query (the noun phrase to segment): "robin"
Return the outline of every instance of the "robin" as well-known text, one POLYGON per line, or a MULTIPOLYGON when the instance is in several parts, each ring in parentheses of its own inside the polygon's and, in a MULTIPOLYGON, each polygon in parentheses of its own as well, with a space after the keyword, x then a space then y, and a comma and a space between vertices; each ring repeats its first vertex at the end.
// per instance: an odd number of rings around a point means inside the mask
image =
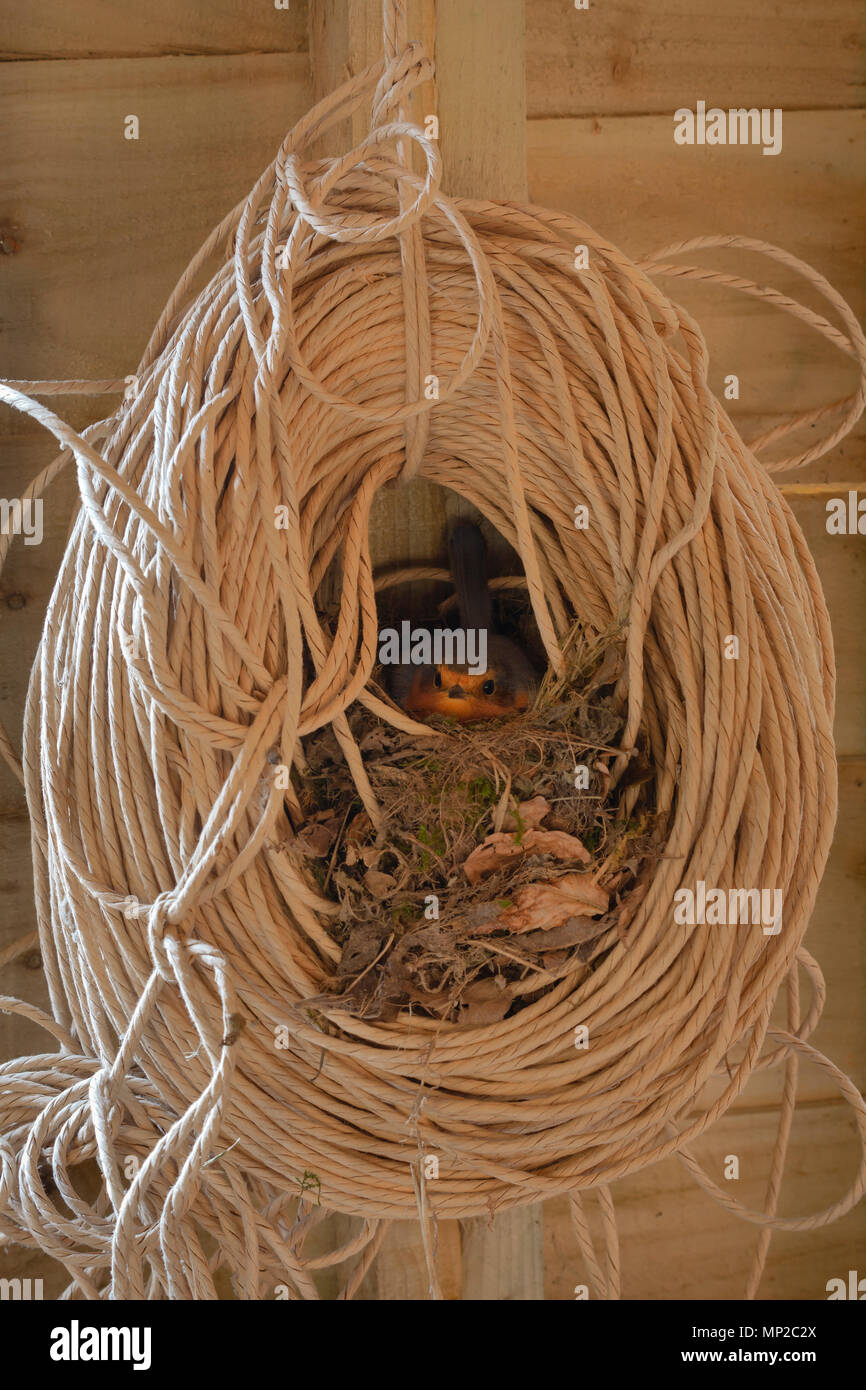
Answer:
POLYGON ((423 716, 435 713, 447 715, 462 722, 511 716, 526 710, 534 697, 538 681, 536 671, 516 642, 492 631, 492 600, 486 577, 486 546, 479 526, 467 521, 458 521, 449 538, 450 565, 462 628, 484 637, 481 646, 487 665, 433 663, 420 665, 398 664, 391 667, 390 689, 393 697, 408 713, 423 716))

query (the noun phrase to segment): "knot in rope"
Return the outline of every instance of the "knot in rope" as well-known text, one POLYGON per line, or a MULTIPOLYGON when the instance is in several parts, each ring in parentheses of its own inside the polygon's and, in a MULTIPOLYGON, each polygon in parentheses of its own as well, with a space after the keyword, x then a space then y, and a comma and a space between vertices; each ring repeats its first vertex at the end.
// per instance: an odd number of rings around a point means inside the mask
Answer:
POLYGON ((146 929, 149 952, 155 969, 163 981, 173 984, 175 976, 168 950, 169 936, 175 932, 176 924, 173 915, 176 905, 176 897, 173 892, 167 891, 160 894, 151 905, 146 918, 146 929))

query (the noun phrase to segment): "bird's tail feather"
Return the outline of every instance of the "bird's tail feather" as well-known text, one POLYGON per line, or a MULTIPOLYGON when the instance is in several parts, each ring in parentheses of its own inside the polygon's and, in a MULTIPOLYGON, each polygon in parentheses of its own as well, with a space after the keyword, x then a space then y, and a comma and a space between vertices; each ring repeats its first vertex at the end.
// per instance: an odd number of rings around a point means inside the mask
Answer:
POLYGON ((460 520, 455 523, 449 539, 450 564, 455 587, 461 623, 466 629, 490 629, 492 625, 492 601, 486 578, 486 545, 479 527, 471 521, 460 520))

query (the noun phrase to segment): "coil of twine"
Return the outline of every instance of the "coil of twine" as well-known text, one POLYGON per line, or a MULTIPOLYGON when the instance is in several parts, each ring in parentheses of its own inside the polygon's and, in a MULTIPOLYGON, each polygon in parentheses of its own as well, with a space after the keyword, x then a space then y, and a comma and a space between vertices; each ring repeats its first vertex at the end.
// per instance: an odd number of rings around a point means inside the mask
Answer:
POLYGON ((866 1151, 866 1107, 852 1083, 808 1042, 824 1003, 820 969, 801 945, 831 842, 836 808, 831 634, 815 566, 790 511, 756 455, 797 427, 826 422, 825 438, 781 467, 817 458, 847 431, 863 409, 866 342, 849 308, 820 276, 779 250, 740 238, 702 238, 635 264, 580 220, 534 207, 446 198, 436 143, 403 117, 409 92, 433 71, 422 49, 406 42, 403 6, 386 0, 386 57, 312 110, 188 268, 155 329, 131 395, 112 416, 80 436, 33 397, 88 387, 86 383, 5 383, 0 397, 43 423, 64 449, 28 492, 36 497, 73 455, 82 496, 31 678, 22 763, 32 820, 39 935, 55 1018, 8 999, 3 1006, 44 1022, 60 1050, 2 1067, 0 1231, 65 1263, 72 1296, 215 1298, 214 1270, 229 1269, 239 1297, 263 1297, 278 1279, 297 1297, 316 1297, 315 1270, 358 1256, 343 1292, 355 1292, 391 1218, 480 1215, 568 1191, 597 1293, 615 1298, 619 1280, 610 1182, 676 1152, 715 1199, 763 1229, 750 1288, 754 1293, 770 1230, 811 1228, 846 1213, 865 1191, 866 1162, 833 1207, 806 1217, 775 1214, 800 1057, 822 1068, 852 1106, 866 1151), (337 906, 312 888, 286 850, 292 831, 273 763, 303 768, 303 738, 330 722, 371 818, 379 813, 345 714, 354 701, 408 732, 426 732, 367 688, 376 656, 376 601, 368 538, 371 505, 381 487, 417 473, 467 496, 519 551, 540 633, 554 668, 576 617, 595 633, 627 620, 627 724, 615 777, 642 728, 649 739, 666 850, 628 931, 591 975, 563 979, 510 1020, 463 1029, 408 1014, 381 1024, 330 1011, 327 1031, 304 1011, 340 958, 327 926, 337 906), (707 386, 707 349, 697 324, 656 286, 651 275, 711 278, 796 314, 858 363, 857 392, 745 446, 707 386), (783 1112, 765 1209, 746 1210, 701 1173, 687 1145, 733 1103, 757 1067, 785 1066, 783 1112), (677 925, 673 894, 697 882, 783 890, 783 929, 677 925), (741 278, 676 262, 681 252, 722 246, 763 251, 820 291, 839 323, 741 278), (373 102, 370 136, 336 161, 305 161, 309 144, 363 102, 373 102), (357 1235, 340 1249, 307 1255, 303 1239, 327 1208, 362 1217, 357 1235), (343 565, 339 621, 330 633, 316 610, 316 588, 338 551, 343 565), (599 1190, 607 1259, 595 1255, 581 1194, 599 1190), (71 1167, 95 1156, 104 1186, 92 1203, 73 1186, 71 1167), (787 985, 787 1028, 769 1026, 781 985, 787 985), (421 1158, 439 1156, 439 1180, 423 1182, 421 1158), (589 506, 590 529, 574 529, 575 504, 589 506), (575 1049, 575 1025, 588 1025, 591 1046, 575 1049), (729 634, 739 638, 740 660, 723 658, 729 634), (425 174, 412 172, 411 146, 422 150, 425 174), (575 245, 588 247, 588 268, 575 269, 575 245), (799 970, 812 987, 801 1015, 799 970))

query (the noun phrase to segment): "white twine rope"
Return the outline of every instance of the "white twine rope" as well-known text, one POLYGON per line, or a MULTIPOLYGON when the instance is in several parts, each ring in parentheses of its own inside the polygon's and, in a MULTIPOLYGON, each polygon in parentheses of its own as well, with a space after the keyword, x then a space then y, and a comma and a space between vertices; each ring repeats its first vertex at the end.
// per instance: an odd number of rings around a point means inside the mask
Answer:
POLYGON ((829 435, 783 465, 806 462, 836 442, 863 409, 866 342, 848 307, 816 272, 764 243, 705 237, 635 265, 581 221, 535 208, 445 198, 436 143, 404 118, 409 92, 433 72, 421 48, 406 44, 404 6, 386 0, 386 56, 309 112, 244 201, 216 229, 179 282, 137 371, 138 393, 81 436, 32 396, 83 389, 85 382, 0 384, 0 398, 43 423, 64 450, 27 491, 35 498, 74 456, 82 503, 49 608, 29 693, 22 764, 3 734, 4 755, 25 779, 31 815, 39 936, 55 1019, 10 999, 0 1006, 44 1023, 60 1051, 11 1061, 0 1072, 0 1232, 58 1258, 70 1273, 69 1297, 215 1298, 215 1271, 228 1270, 239 1298, 266 1297, 278 1282, 295 1298, 316 1298, 314 1271, 351 1261, 342 1296, 352 1297, 380 1246, 387 1219, 419 1215, 431 1265, 435 1218, 481 1215, 568 1191, 595 1293, 618 1297, 620 1266, 610 1182, 675 1152, 716 1201, 762 1229, 749 1289, 755 1294, 772 1229, 810 1229, 848 1212, 865 1190, 866 1162, 831 1208, 803 1218, 776 1214, 800 1057, 821 1068, 850 1104, 866 1151, 866 1107, 851 1082, 807 1042, 823 1008, 823 979, 802 943, 832 837, 836 803, 832 639, 815 567, 787 505, 708 390, 706 345, 695 322, 656 288, 648 274, 713 278, 799 316, 857 362, 860 382, 850 400, 804 414, 765 435, 755 450, 827 416, 829 435), (345 712, 355 701, 406 732, 428 732, 368 688, 376 651, 375 587, 368 545, 369 510, 380 487, 417 473, 465 494, 518 549, 540 634, 553 667, 576 615, 590 633, 627 623, 627 724, 615 777, 643 729, 656 770, 655 797, 666 848, 621 940, 612 927, 596 970, 575 969, 511 1019, 467 1029, 409 1015, 381 1024, 303 1005, 321 993, 341 954, 327 927, 336 910, 291 854, 297 795, 276 789, 274 763, 304 772, 303 738, 330 722, 370 817, 380 814, 345 712), (749 1211, 712 1183, 691 1157, 687 1145, 732 1104, 756 1068, 785 1065, 783 1109, 765 1208, 749 1211), (675 924, 672 894, 699 881, 783 890, 783 931, 675 924), (668 257, 713 246, 762 251, 811 281, 842 326, 749 281, 671 262, 668 257), (304 149, 365 100, 373 107, 370 136, 341 159, 309 164, 304 149), (359 1216, 359 1233, 341 1248, 311 1255, 304 1244, 327 1209, 359 1216), (330 633, 315 608, 317 586, 338 550, 343 567, 339 621, 330 633), (93 1203, 74 1190, 70 1169, 96 1159, 104 1185, 93 1203), (597 1256, 580 1194, 598 1188, 604 1252, 597 1256), (778 989, 787 981, 788 1028, 768 1027, 778 989), (439 1180, 424 1182, 418 1154, 440 1157, 439 1180), (813 992, 802 1018, 796 989, 801 968, 813 992), (722 659, 725 635, 739 636, 740 661, 722 659), (593 525, 576 533, 574 504, 588 505, 593 525), (424 153, 423 178, 409 167, 412 142, 424 153), (574 245, 589 247, 589 269, 575 270, 574 245), (589 1026, 590 1048, 574 1048, 575 1025, 589 1026), (421 389, 431 371, 440 379, 438 401, 421 389), (212 256, 225 258, 202 288, 212 256))

